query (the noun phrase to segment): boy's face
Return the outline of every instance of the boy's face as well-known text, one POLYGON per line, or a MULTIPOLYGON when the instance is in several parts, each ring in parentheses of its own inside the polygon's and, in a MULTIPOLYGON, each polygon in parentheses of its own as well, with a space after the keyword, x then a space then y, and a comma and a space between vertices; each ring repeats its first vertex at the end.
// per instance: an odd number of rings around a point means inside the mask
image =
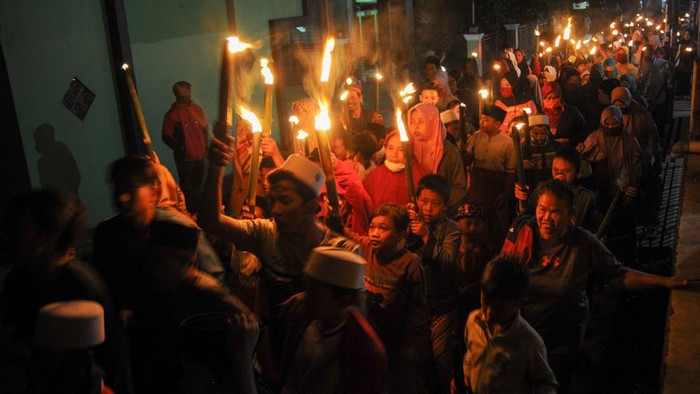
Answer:
POLYGON ((422 103, 430 103, 436 106, 439 100, 439 93, 437 90, 433 89, 425 89, 421 92, 420 97, 421 104, 422 103))
POLYGON ((289 235, 298 228, 299 225, 305 221, 313 219, 313 213, 309 213, 311 204, 315 204, 315 201, 310 201, 305 204, 294 183, 288 179, 284 179, 270 185, 270 194, 271 214, 275 221, 278 227, 280 232, 289 235))
POLYGON ((462 218, 458 221, 460 230, 463 236, 475 237, 482 233, 485 228, 486 221, 482 218, 470 217, 462 218))
POLYGON ((492 326, 505 324, 511 321, 517 314, 519 310, 519 305, 518 301, 512 300, 505 301, 499 300, 487 300, 482 291, 481 296, 481 311, 486 322, 492 326))
POLYGON ((530 133, 531 141, 534 145, 541 146, 545 144, 547 140, 548 136, 548 130, 547 126, 543 125, 539 125, 535 126, 530 126, 530 133))
POLYGON ((399 242, 402 238, 400 234, 397 230, 392 219, 388 216, 379 215, 373 218, 369 226, 369 235, 371 248, 376 251, 389 253, 395 251, 399 242))
POLYGON ((120 212, 136 225, 144 226, 149 225, 155 215, 157 199, 157 189, 155 184, 139 186, 122 193, 118 197, 118 208, 120 212))
POLYGON ((336 298, 331 287, 324 283, 309 277, 306 277, 304 282, 305 284, 305 300, 308 304, 314 318, 322 322, 329 320, 331 320, 340 313, 344 307, 338 298, 336 298))
POLYGON ((345 144, 342 138, 334 138, 332 139, 333 143, 332 149, 337 159, 342 160, 346 160, 348 157, 349 152, 345 145, 345 144))
POLYGON ((560 157, 555 157, 552 163, 552 175, 553 179, 559 180, 567 183, 568 184, 573 184, 577 176, 577 172, 575 168, 574 164, 560 157))
POLYGON ((433 224, 445 214, 446 209, 445 202, 440 194, 432 190, 427 189, 423 189, 420 193, 417 200, 418 209, 425 223, 429 224, 433 224))

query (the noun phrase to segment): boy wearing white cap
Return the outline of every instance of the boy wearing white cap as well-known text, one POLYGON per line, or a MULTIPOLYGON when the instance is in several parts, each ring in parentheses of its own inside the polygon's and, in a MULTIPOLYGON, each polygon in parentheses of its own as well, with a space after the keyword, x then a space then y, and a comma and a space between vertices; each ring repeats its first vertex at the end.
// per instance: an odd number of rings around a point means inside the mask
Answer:
POLYGON ((365 288, 365 259, 353 253, 339 248, 323 246, 313 250, 304 269, 305 281, 303 297, 296 297, 288 302, 284 318, 286 329, 280 368, 280 381, 283 392, 311 392, 326 393, 342 391, 349 393, 378 393, 387 391, 387 358, 383 344, 369 322, 353 305, 363 296, 365 288))
POLYGON ((541 182, 552 178, 552 174, 551 169, 556 150, 559 148, 559 144, 551 138, 549 119, 547 115, 533 115, 529 117, 530 135, 531 156, 524 161, 525 168, 529 169, 528 178, 528 184, 533 190, 541 182))
POLYGON ((276 310, 276 305, 301 291, 303 269, 312 250, 319 246, 333 246, 359 253, 359 247, 350 240, 332 232, 320 223, 316 217, 319 207, 317 200, 325 180, 324 174, 320 167, 308 159, 298 154, 290 155, 283 165, 269 174, 271 213, 272 219, 239 220, 223 215, 220 210, 223 169, 231 160, 233 152, 229 145, 215 138, 209 148, 209 171, 205 186, 198 222, 205 231, 226 241, 234 243, 237 249, 251 252, 259 258, 270 307, 276 310))

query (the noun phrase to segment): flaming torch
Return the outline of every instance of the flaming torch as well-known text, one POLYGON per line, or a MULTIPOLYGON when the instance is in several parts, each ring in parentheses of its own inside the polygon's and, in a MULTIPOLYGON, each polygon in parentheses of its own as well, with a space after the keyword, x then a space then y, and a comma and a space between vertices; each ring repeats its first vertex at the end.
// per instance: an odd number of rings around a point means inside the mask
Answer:
POLYGON ((321 163, 326 179, 326 184, 327 196, 333 211, 332 215, 339 215, 339 199, 337 191, 334 172, 332 164, 329 138, 328 134, 331 127, 331 122, 327 106, 324 102, 319 102, 320 112, 315 118, 315 126, 318 142, 318 146, 321 163))
POLYGON ((523 124, 523 132, 524 144, 522 152, 523 158, 525 160, 531 160, 532 158, 530 138, 529 115, 530 117, 532 110, 528 107, 524 107, 522 116, 525 120, 523 124))
POLYGON ((228 37, 224 46, 221 69, 219 93, 218 123, 218 127, 215 127, 215 137, 222 141, 225 141, 226 130, 231 129, 233 122, 233 108, 232 110, 233 94, 231 85, 234 80, 234 58, 235 54, 249 48, 250 44, 240 42, 239 37, 228 37))
POLYGON ((399 94, 403 103, 407 106, 410 104, 413 99, 413 95, 415 94, 416 90, 413 84, 414 83, 408 83, 399 93, 399 94))
POLYGON ((479 115, 483 112, 484 102, 488 99, 489 95, 489 90, 487 89, 482 89, 478 91, 479 95, 478 100, 479 110, 479 115))
POLYGON ((516 181, 520 187, 525 188, 527 183, 526 180, 521 149, 521 138, 520 131, 523 127, 525 123, 517 123, 511 130, 511 135, 513 142, 513 146, 515 155, 516 175, 516 181))
POLYGON ((383 76, 378 70, 375 75, 375 112, 379 112, 379 108, 380 90, 380 82, 383 77, 383 76))
POLYGON ((299 129, 296 138, 301 141, 304 156, 307 157, 309 156, 308 134, 303 130, 299 129))
POLYGON ((403 120, 401 108, 396 108, 396 121, 399 132, 400 139, 404 153, 405 169, 406 178, 409 197, 409 201, 414 204, 416 203, 416 197, 412 169, 412 154, 409 139, 403 120))
POLYGON ((240 106, 241 117, 251 124, 252 132, 252 146, 250 170, 247 203, 251 214, 255 213, 256 198, 258 177, 260 149, 261 142, 262 126, 256 115, 243 106, 240 106))
POLYGON ((125 77, 133 107, 136 114, 137 120, 147 154, 152 158, 154 158, 152 144, 143 113, 133 79, 127 63, 124 63, 121 68, 124 71, 125 77))
POLYGON ((265 58, 261 58, 261 74, 263 75, 265 87, 264 92, 263 118, 262 127, 262 135, 268 138, 271 134, 272 110, 272 91, 274 79, 271 71, 269 67, 269 60, 265 58))

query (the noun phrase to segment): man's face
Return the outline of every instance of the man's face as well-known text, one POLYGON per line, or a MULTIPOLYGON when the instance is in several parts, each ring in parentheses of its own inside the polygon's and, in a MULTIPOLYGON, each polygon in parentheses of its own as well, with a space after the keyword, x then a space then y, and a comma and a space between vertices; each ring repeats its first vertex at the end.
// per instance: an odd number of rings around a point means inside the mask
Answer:
POLYGON ((421 142, 427 139, 427 130, 426 120, 422 113, 418 110, 413 110, 411 114, 409 121, 409 129, 414 139, 421 142))
POLYGON ((185 86, 178 85, 175 89, 175 95, 178 100, 182 100, 186 101, 190 100, 191 96, 191 92, 190 89, 185 86))
POLYGON ((568 184, 573 184, 577 176, 577 172, 573 163, 566 160, 560 157, 555 157, 552 163, 552 177, 557 180, 562 181, 568 184))
POLYGON ((122 193, 118 197, 118 210, 133 223, 138 226, 145 226, 149 225, 155 216, 157 199, 157 189, 155 183, 141 186, 122 193))
POLYGON ((436 74, 437 74, 437 68, 435 64, 431 63, 426 63, 424 67, 424 73, 426 77, 426 79, 432 80, 434 79, 436 74))
POLYGON ((502 123, 489 116, 482 114, 480 116, 480 130, 485 131, 494 131, 498 129, 502 123))
POLYGON ((305 204, 294 183, 288 179, 284 179, 276 183, 271 184, 270 192, 271 214, 278 226, 280 232, 290 236, 305 220, 313 220, 313 213, 310 214, 310 205, 315 203, 315 201, 310 201, 305 204))
POLYGON ((538 226, 539 235, 544 240, 555 240, 560 238, 566 233, 568 226, 571 221, 572 215, 567 205, 565 200, 560 199, 550 193, 546 192, 539 196, 536 211, 536 219, 538 226))
POLYGON ((421 92, 420 97, 421 104, 422 103, 430 103, 436 106, 439 100, 439 93, 437 90, 433 89, 425 89, 421 92))
POLYGON ((350 112, 354 112, 355 111, 361 107, 362 100, 362 96, 355 91, 351 90, 350 90, 348 94, 348 96, 346 100, 346 104, 350 112))
POLYGON ((683 39, 686 40, 690 40, 691 38, 690 32, 688 31, 684 31, 683 34, 683 39))
POLYGON ((530 127, 530 136, 533 143, 540 146, 545 144, 547 140, 548 136, 548 129, 546 125, 537 125, 530 127))
POLYGON ((433 224, 445 213, 446 209, 445 202, 440 194, 432 190, 423 189, 419 195, 417 201, 418 210, 422 217, 424 222, 428 224, 433 224))

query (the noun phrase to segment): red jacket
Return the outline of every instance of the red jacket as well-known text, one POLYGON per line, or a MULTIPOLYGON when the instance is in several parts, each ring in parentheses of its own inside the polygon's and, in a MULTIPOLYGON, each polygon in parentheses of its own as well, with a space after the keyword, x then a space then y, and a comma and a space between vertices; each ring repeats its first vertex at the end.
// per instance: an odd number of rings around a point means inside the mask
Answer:
POLYGON ((182 104, 174 103, 164 118, 162 129, 162 140, 175 152, 175 161, 200 161, 204 159, 207 143, 207 130, 208 126, 205 114, 202 108, 192 102, 188 104, 182 104))

